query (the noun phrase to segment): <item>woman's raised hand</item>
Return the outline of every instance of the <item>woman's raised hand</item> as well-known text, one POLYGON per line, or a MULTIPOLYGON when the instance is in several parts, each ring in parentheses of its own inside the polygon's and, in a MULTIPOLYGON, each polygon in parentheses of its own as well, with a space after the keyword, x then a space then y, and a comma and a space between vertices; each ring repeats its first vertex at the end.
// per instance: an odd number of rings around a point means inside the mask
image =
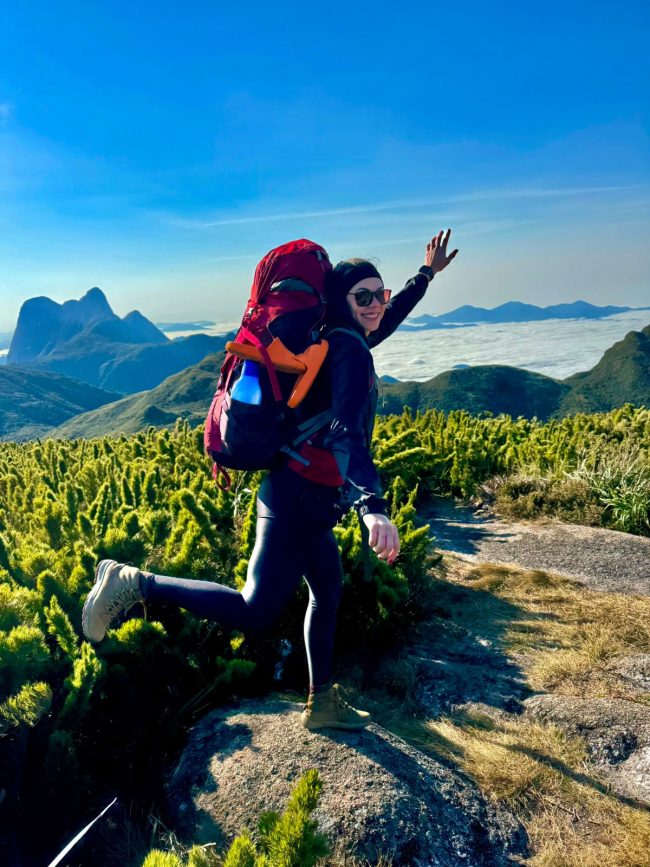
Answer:
POLYGON ((458 248, 454 250, 447 256, 447 247, 451 232, 449 228, 445 234, 441 229, 438 235, 432 238, 431 242, 427 244, 426 248, 424 264, 431 268, 434 274, 443 270, 454 259, 458 252, 458 248))
POLYGON ((369 532, 369 546, 377 555, 380 559, 384 559, 391 565, 398 556, 400 548, 399 534, 395 525, 383 514, 370 513, 363 516, 363 521, 369 532))

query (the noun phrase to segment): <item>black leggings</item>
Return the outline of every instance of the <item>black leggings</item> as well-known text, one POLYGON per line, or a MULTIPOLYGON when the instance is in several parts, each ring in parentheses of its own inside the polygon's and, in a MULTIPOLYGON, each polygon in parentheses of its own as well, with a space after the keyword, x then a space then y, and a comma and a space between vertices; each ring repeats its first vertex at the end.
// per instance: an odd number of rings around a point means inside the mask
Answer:
POLYGON ((241 592, 213 582, 154 575, 147 576, 143 588, 146 601, 175 604, 200 617, 218 622, 226 628, 244 631, 260 631, 269 627, 277 620, 304 576, 309 589, 309 600, 304 623, 304 633, 311 687, 324 687, 330 680, 333 641, 342 582, 342 570, 339 552, 332 529, 338 517, 338 490, 308 482, 286 468, 270 471, 263 481, 257 499, 256 541, 248 567, 246 584, 241 592))

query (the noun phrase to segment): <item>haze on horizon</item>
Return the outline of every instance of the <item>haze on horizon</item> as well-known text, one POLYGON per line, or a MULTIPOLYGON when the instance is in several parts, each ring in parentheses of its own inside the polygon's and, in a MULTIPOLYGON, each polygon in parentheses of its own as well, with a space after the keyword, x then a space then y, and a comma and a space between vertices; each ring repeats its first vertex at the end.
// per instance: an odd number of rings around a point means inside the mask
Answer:
POLYGON ((153 321, 235 320, 241 313, 256 262, 270 248, 293 237, 308 236, 325 245, 334 259, 355 255, 378 257, 386 283, 396 289, 419 267, 424 243, 436 229, 452 227, 459 260, 432 287, 417 313, 440 313, 466 303, 489 308, 513 299, 543 306, 582 299, 595 304, 647 305, 649 296, 650 153, 648 131, 648 3, 630 2, 618 18, 604 2, 564 4, 559 17, 545 9, 464 1, 451 9, 413 1, 393 16, 368 4, 328 3, 310 23, 301 7, 284 1, 267 8, 218 8, 206 3, 82 6, 68 12, 34 0, 5 9, 0 47, 0 331, 12 331, 22 301, 43 293, 61 303, 99 285, 119 316, 137 308, 153 321))

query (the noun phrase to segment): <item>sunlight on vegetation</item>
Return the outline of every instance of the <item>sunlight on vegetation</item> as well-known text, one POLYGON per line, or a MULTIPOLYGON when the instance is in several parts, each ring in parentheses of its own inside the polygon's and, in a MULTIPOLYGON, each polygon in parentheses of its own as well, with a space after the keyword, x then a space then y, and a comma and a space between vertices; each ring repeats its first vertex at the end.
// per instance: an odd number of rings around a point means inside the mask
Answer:
MULTIPOLYGON (((151 428, 136 435, 88 440, 5 443, 0 454, 0 725, 6 751, 18 737, 26 750, 19 784, 21 809, 30 814, 47 798, 50 830, 29 844, 52 850, 54 839, 73 831, 99 791, 127 791, 133 803, 133 823, 146 824, 148 805, 158 797, 161 766, 177 752, 192 721, 236 692, 262 694, 272 686, 278 634, 261 643, 233 636, 180 610, 140 610, 95 648, 81 639, 80 609, 93 580, 96 561, 107 556, 159 572, 242 586, 254 538, 255 494, 262 474, 237 474, 232 494, 216 489, 202 447, 202 430, 179 421, 172 431, 151 428), (24 733, 34 726, 39 737, 25 740, 24 733)), ((371 575, 366 577, 358 523, 352 513, 336 528, 346 579, 340 612, 339 655, 373 647, 378 656, 420 618, 430 559, 428 527, 417 527, 417 506, 430 493, 470 496, 498 477, 515 480, 523 471, 547 479, 565 479, 562 509, 546 488, 534 509, 644 532, 650 439, 650 411, 627 406, 608 414, 576 416, 543 424, 521 418, 475 418, 464 412, 411 414, 377 419, 374 446, 394 520, 400 528, 402 553, 395 569, 373 559, 371 575)), ((571 583, 539 573, 514 574, 480 569, 463 580, 478 598, 501 599, 504 621, 513 605, 520 614, 508 621, 503 640, 523 661, 532 686, 569 694, 609 695, 608 661, 620 653, 650 650, 648 602, 609 594, 596 598, 571 583)), ((302 592, 289 608, 281 626, 284 633, 299 650, 306 597, 302 592)), ((404 678, 398 664, 387 680, 405 709, 413 709, 417 671, 404 678)), ((479 605, 453 608, 448 623, 463 629, 481 612, 479 605)), ((535 492, 535 486, 508 494, 514 505, 535 492)))
POLYGON ((474 778, 487 795, 508 805, 525 824, 531 843, 531 857, 523 862, 534 867, 601 867, 606 864, 622 867, 640 867, 650 849, 650 812, 627 806, 607 792, 608 786, 585 768, 586 750, 580 738, 565 735, 556 727, 517 720, 513 722, 494 720, 487 724, 484 717, 475 718, 469 713, 460 724, 452 719, 430 721, 427 727, 431 734, 428 748, 455 761, 474 778))
POLYGON ((223 867, 312 867, 329 852, 329 846, 324 836, 317 831, 317 822, 310 817, 317 805, 322 786, 317 769, 306 772, 291 792, 287 806, 283 813, 266 812, 259 818, 255 840, 247 830, 236 838, 222 858, 203 847, 194 847, 188 852, 187 860, 174 854, 154 851, 147 856, 141 867, 207 867, 219 865, 223 867))
MULTIPOLYGON (((537 571, 525 571, 487 564, 470 569, 464 580, 474 589, 493 593, 517 605, 522 618, 509 623, 504 638, 509 648, 517 652, 519 660, 524 659, 528 678, 532 688, 570 695, 582 695, 588 683, 597 695, 607 695, 609 677, 606 666, 607 661, 626 654, 650 652, 650 598, 611 593, 592 592, 577 581, 537 571)), ((621 685, 615 687, 618 696, 621 685)))
POLYGON ((477 494, 496 498, 499 509, 510 516, 523 518, 551 515, 572 522, 607 526, 635 533, 650 533, 650 410, 628 405, 605 414, 581 414, 547 422, 504 416, 480 418, 459 410, 445 414, 434 409, 414 416, 408 409, 402 415, 378 418, 373 441, 379 465, 384 472, 397 470, 407 484, 418 482, 421 492, 468 497, 477 494))
MULTIPOLYGON (((216 488, 203 450, 202 431, 179 421, 173 431, 153 429, 129 437, 3 445, 0 455, 0 731, 14 737, 38 723, 42 744, 27 742, 26 772, 20 783, 22 808, 32 812, 47 797, 52 834, 72 833, 87 808, 90 791, 128 792, 135 805, 157 798, 164 761, 179 749, 189 724, 233 694, 262 693, 272 687, 280 635, 277 631, 264 641, 243 640, 185 612, 159 608, 145 612, 140 608, 95 648, 81 639, 81 605, 94 580, 94 567, 99 558, 110 557, 162 573, 216 580, 239 588, 243 583, 254 538, 255 496, 262 474, 237 474, 232 494, 216 488)), ((392 518, 400 528, 403 555, 396 569, 374 560, 366 581, 358 523, 353 513, 336 529, 346 576, 341 612, 341 653, 367 643, 381 647, 392 641, 396 629, 413 615, 408 601, 426 577, 429 528, 415 526, 417 485, 406 485, 396 472, 385 476, 392 518)), ((304 588, 283 617, 282 632, 302 658, 302 624, 307 598, 304 588)))

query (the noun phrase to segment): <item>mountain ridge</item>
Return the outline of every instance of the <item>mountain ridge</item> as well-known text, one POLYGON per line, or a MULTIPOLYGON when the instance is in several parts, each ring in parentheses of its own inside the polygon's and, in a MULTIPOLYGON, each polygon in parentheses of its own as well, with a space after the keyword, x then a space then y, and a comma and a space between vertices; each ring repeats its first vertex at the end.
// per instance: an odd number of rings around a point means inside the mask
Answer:
POLYGON ((114 313, 103 291, 94 286, 79 299, 71 299, 59 304, 46 296, 39 296, 26 300, 21 307, 7 357, 7 364, 29 366, 36 364, 47 366, 48 357, 54 353, 61 355, 62 346, 90 330, 97 331, 100 322, 104 329, 110 330, 110 340, 121 343, 168 342, 168 338, 138 311, 133 311, 122 319, 114 313))
MULTIPOLYGON (((476 414, 488 412, 546 419, 581 411, 604 412, 635 400, 630 398, 640 394, 639 405, 650 405, 650 324, 640 332, 631 331, 606 351, 599 363, 589 371, 564 380, 557 380, 539 373, 505 365, 489 365, 451 369, 425 382, 381 383, 378 410, 380 414, 401 413, 405 405, 414 411, 463 409, 476 414), (574 388, 573 379, 581 386, 590 375, 598 382, 607 379, 609 369, 621 370, 622 365, 626 371, 625 378, 616 377, 609 393, 597 392, 593 400, 594 409, 572 408, 569 401, 574 388)), ((168 426, 179 416, 194 425, 205 419, 223 359, 223 354, 215 354, 169 378, 151 391, 125 398, 115 405, 104 406, 71 419, 53 431, 52 435, 65 437, 96 436, 111 432, 132 433, 152 425, 159 427, 168 426)), ((589 395, 589 379, 582 389, 589 395)), ((584 401, 579 391, 577 402, 584 401)))
POLYGON ((609 305, 601 307, 581 300, 570 303, 563 303, 544 307, 516 301, 510 301, 493 308, 485 308, 472 305, 464 305, 446 313, 437 315, 425 314, 407 320, 398 330, 409 331, 417 331, 443 327, 459 327, 477 324, 492 324, 541 321, 553 319, 599 319, 627 312, 650 310, 650 307, 634 307, 609 305))
POLYGON ((15 439, 29 439, 49 433, 53 427, 71 418, 118 400, 120 395, 62 375, 10 366, 1 366, 0 371, 0 441, 15 439))

